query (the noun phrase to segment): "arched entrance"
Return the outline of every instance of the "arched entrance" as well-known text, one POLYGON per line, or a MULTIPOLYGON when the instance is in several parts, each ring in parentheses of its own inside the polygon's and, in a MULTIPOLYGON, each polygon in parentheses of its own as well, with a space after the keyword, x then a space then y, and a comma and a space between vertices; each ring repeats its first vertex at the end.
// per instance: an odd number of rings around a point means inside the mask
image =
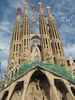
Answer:
POLYGON ((26 92, 25 99, 23 100, 50 100, 50 85, 47 78, 45 74, 42 74, 44 73, 39 70, 38 70, 36 71, 35 71, 31 77, 28 87, 26 92))
POLYGON ((66 87, 67 86, 63 83, 65 82, 63 82, 59 79, 54 79, 55 87, 56 85, 58 95, 60 99, 61 100, 74 100, 72 96, 66 87))
POLYGON ((7 90, 4 94, 2 99, 0 100, 7 100, 7 97, 9 92, 7 90))
POLYGON ((23 89, 23 82, 19 82, 15 87, 15 88, 10 98, 10 100, 21 100, 22 93, 23 89))
POLYGON ((73 87, 71 87, 71 90, 74 96, 75 96, 75 88, 73 87))

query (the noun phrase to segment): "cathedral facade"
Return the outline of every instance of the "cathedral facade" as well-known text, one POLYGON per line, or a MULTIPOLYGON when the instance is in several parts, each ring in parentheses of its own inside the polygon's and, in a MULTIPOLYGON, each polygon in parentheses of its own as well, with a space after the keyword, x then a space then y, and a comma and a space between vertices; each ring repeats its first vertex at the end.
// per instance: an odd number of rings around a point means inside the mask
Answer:
MULTIPOLYGON (((6 68, 4 81, 1 89, 0 96, 0 100, 75 100, 75 80, 72 76, 68 69, 67 60, 65 55, 60 37, 56 26, 53 18, 50 11, 49 6, 47 6, 48 16, 48 23, 47 23, 44 12, 43 12, 42 8, 42 4, 43 3, 39 2, 39 34, 35 31, 35 27, 32 35, 30 32, 30 28, 29 17, 27 7, 28 6, 26 2, 25 5, 25 10, 22 23, 21 25, 21 21, 20 17, 21 9, 19 6, 18 11, 18 12, 12 36, 10 47, 10 51, 9 56, 8 65, 6 68), (37 45, 37 39, 41 40, 40 41, 40 45, 37 45), (31 46, 31 42, 33 39, 33 43, 31 46)), ((35 6, 32 6, 32 10, 34 7, 35 6)), ((33 25, 35 22, 34 20, 33 25)))

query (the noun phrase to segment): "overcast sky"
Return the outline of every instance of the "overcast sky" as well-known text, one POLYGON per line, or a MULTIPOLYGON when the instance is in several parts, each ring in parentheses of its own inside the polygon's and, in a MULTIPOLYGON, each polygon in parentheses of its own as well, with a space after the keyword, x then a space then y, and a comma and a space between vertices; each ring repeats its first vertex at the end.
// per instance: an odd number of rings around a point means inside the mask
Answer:
MULTIPOLYGON (((42 3, 43 10, 46 15, 47 15, 47 13, 46 6, 49 5, 52 13, 52 15, 55 20, 55 22, 59 32, 62 42, 64 49, 67 59, 69 59, 69 56, 72 56, 73 59, 75 59, 75 0, 27 0, 25 1, 29 3, 29 4, 33 4, 39 7, 38 4, 39 1, 43 2, 42 3), (56 20, 60 21, 58 23, 56 20), (62 22, 64 23, 59 23, 62 22), (64 24, 65 23, 67 24, 64 24)), ((0 0, 0 48, 8 48, 6 49, 10 48, 11 37, 12 35, 15 22, 17 14, 17 8, 20 6, 22 10, 21 11, 21 22, 22 22, 24 11, 25 8, 23 4, 21 3, 26 0, 0 0)), ((8 64, 9 51, 8 50, 2 51, 0 49, 0 60, 2 69, 1 74, 3 75, 5 71, 5 69, 8 64)), ((29 19, 33 20, 32 19, 32 11, 30 7, 28 7, 29 19)), ((35 18, 37 19, 39 16, 39 11, 37 8, 35 11, 35 18)), ((39 31, 38 20, 36 24, 36 29, 39 34, 39 31)), ((33 33, 33 29, 31 21, 30 23, 31 29, 31 33, 33 33)))

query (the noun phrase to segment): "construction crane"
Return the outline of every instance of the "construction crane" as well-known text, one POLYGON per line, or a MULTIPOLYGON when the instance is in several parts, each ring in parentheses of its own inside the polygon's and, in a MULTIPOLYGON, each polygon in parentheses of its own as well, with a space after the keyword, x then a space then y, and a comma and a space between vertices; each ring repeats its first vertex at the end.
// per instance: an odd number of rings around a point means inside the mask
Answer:
POLYGON ((35 18, 34 9, 38 7, 35 6, 30 4, 27 5, 31 6, 33 14, 33 30, 35 35, 36 33, 36 24, 35 26, 36 23, 35 18))
MULTIPOLYGON (((36 23, 35 18, 34 9, 38 7, 31 4, 28 4, 26 5, 31 6, 33 15, 33 31, 35 35, 36 33, 36 24, 35 26, 36 23)), ((22 3, 25 4, 25 2, 22 3)))

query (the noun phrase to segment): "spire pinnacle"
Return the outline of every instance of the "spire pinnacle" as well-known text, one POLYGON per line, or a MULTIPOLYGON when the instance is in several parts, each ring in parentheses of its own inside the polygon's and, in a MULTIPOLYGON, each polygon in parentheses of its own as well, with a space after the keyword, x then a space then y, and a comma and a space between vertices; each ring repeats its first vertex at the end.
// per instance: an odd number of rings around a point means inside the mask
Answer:
POLYGON ((47 11, 50 19, 53 20, 53 18, 51 14, 50 7, 51 6, 47 6, 47 11))
POLYGON ((26 11, 28 7, 28 3, 27 2, 23 2, 23 4, 25 5, 25 9, 26 11))
POLYGON ((21 11, 21 7, 19 7, 17 8, 18 12, 17 15, 20 15, 21 11))
POLYGON ((48 15, 49 14, 51 14, 50 10, 50 6, 47 6, 48 15))
POLYGON ((36 37, 33 41, 34 45, 37 45, 37 42, 36 37))
POLYGON ((40 2, 39 3, 39 8, 41 11, 42 7, 41 5, 43 4, 40 2))

